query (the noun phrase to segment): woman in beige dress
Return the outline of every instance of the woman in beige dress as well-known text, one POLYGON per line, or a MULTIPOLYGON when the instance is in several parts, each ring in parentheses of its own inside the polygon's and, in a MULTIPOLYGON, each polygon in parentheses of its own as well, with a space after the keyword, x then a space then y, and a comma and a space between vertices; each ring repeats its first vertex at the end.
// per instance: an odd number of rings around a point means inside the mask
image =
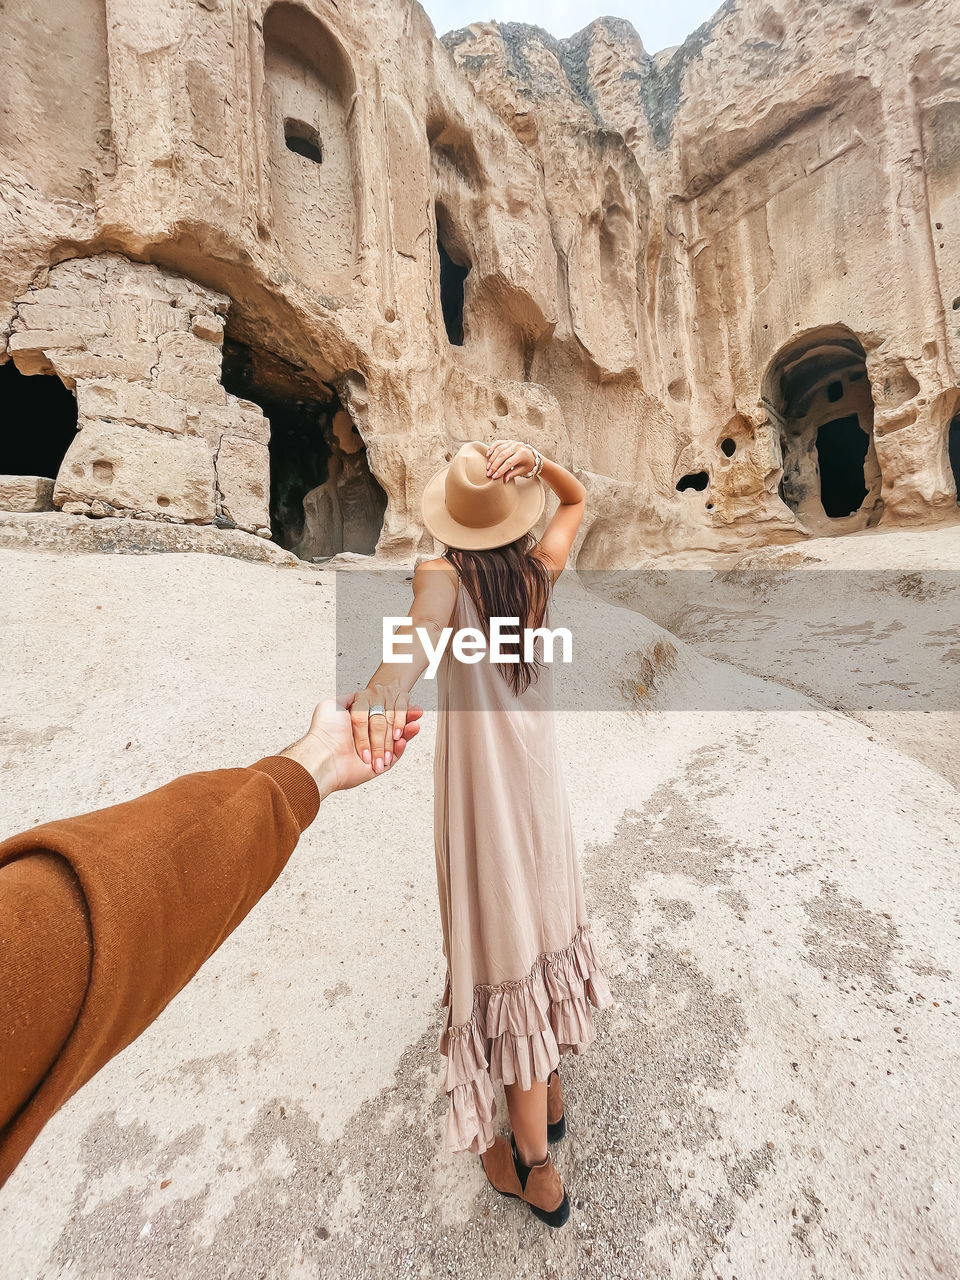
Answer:
POLYGON ((446 1058, 444 1085, 448 1098, 446 1146, 476 1153, 496 1190, 523 1199, 548 1226, 560 1226, 569 1217, 569 1199, 547 1148, 566 1131, 558 1064, 563 1053, 581 1053, 596 1038, 592 1009, 613 1003, 592 940, 553 722, 552 667, 544 635, 536 636, 525 661, 522 628, 549 628, 551 596, 582 519, 586 489, 569 471, 518 441, 498 440, 489 446, 471 441, 427 483, 423 498, 424 523, 446 552, 416 566, 409 622, 397 630, 413 662, 382 663, 351 706, 357 752, 379 772, 392 765, 392 743, 404 724, 409 692, 427 667, 445 628, 473 628, 473 644, 456 649, 451 635, 437 667, 438 713, 434 764, 436 868, 447 975, 441 1004, 447 1009, 439 1050, 446 1058), (512 1130, 509 1140, 493 1134, 495 1080, 504 1085, 512 1130), (497 663, 488 657, 492 618, 507 618, 501 652, 518 660, 497 663), (539 541, 530 532, 544 511, 546 481, 560 502, 539 541))

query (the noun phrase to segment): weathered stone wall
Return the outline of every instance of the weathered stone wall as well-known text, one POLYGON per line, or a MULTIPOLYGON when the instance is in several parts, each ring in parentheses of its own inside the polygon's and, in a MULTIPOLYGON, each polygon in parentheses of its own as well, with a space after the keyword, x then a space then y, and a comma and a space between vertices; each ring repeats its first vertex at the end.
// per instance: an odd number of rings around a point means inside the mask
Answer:
POLYGON ((8 350, 18 369, 28 375, 55 373, 76 392, 79 432, 67 450, 53 490, 53 503, 69 514, 120 515, 179 523, 217 523, 269 536, 267 422, 257 405, 227 394, 220 382, 223 318, 229 299, 187 279, 113 254, 67 260, 35 278, 34 286, 16 299, 8 350))
MULTIPOLYGON (((629 23, 604 18, 567 41, 553 41, 537 28, 481 23, 443 38, 482 96, 526 141, 542 162, 548 203, 565 214, 571 329, 606 387, 599 407, 587 409, 593 456, 602 456, 600 441, 630 459, 628 439, 610 435, 608 400, 636 382, 669 412, 669 427, 644 434, 672 440, 674 450, 652 449, 652 474, 634 470, 646 493, 663 494, 685 475, 706 472, 708 490, 684 489, 691 508, 664 517, 677 545, 726 543, 723 531, 762 529, 780 540, 792 514, 801 532, 824 533, 956 513, 956 484, 948 459, 948 429, 957 411, 960 265, 960 10, 948 0, 921 3, 806 6, 781 2, 726 4, 680 47, 650 58, 629 23), (843 521, 824 516, 808 441, 811 390, 823 406, 838 363, 833 340, 839 326, 862 344, 872 401, 863 405, 868 501, 843 521), (623 274, 637 279, 635 318, 625 306, 630 292, 604 286, 583 230, 600 225, 623 274), (801 404, 785 405, 769 374, 796 343, 811 352, 801 404), (598 287, 609 304, 577 309, 577 298, 598 287), (782 494, 798 471, 808 473, 785 513, 782 494), (732 436, 738 443, 733 457, 724 457, 719 444, 732 436), (581 158, 585 138, 595 150, 592 163, 581 158)), ((560 395, 565 416, 584 408, 576 393, 590 377, 566 387, 534 367, 560 395)), ((820 416, 821 422, 851 411, 843 402, 820 416)))
POLYGON ((315 412, 318 446, 291 501, 304 507, 299 553, 368 547, 387 494, 379 551, 405 555, 432 547, 418 520, 423 483, 462 440, 507 435, 528 440, 579 471, 592 495, 576 557, 584 565, 622 563, 669 548, 733 548, 907 521, 955 518, 958 503, 947 438, 960 406, 960 14, 951 0, 809 6, 794 0, 730 0, 679 48, 649 58, 628 22, 602 18, 565 42, 519 24, 478 23, 438 40, 417 3, 380 0, 201 0, 83 0, 83 40, 72 41, 53 0, 34 0, 0 14, 4 104, 0 120, 0 352, 25 372, 53 371, 77 391, 80 431, 58 473, 54 501, 64 509, 268 530, 271 480, 297 474, 296 442, 315 412), (277 370, 241 398, 225 391, 219 368, 222 326, 257 367, 277 370), (863 501, 846 515, 827 514, 823 494, 860 465, 863 501), (300 426, 272 439, 255 403, 290 408, 300 426), (362 451, 341 451, 330 424, 346 412, 362 451))

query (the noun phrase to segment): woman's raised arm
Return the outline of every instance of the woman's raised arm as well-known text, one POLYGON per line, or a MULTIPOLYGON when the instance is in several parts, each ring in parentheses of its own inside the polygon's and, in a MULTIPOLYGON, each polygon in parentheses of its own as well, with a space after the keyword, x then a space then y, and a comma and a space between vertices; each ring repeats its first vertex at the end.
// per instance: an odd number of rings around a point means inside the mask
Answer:
MULTIPOLYGON (((568 555, 581 523, 585 508, 586 488, 570 471, 544 455, 539 477, 556 493, 559 504, 537 545, 540 556, 550 567, 552 581, 556 581, 564 569, 568 555)), ((487 475, 492 478, 502 477, 506 483, 526 474, 532 467, 535 460, 530 446, 511 440, 498 440, 489 448, 487 455, 487 475)))
POLYGON ((355 747, 358 755, 378 773, 389 767, 395 757, 393 743, 400 737, 405 721, 410 691, 429 664, 430 656, 422 641, 419 629, 425 631, 434 649, 453 613, 457 592, 457 572, 445 559, 438 558, 419 563, 413 575, 413 602, 409 610, 410 624, 400 624, 394 634, 398 641, 409 637, 409 648, 403 643, 403 652, 411 654, 410 662, 381 662, 364 689, 358 692, 350 708, 355 747), (370 707, 384 707, 383 712, 370 715, 370 707))

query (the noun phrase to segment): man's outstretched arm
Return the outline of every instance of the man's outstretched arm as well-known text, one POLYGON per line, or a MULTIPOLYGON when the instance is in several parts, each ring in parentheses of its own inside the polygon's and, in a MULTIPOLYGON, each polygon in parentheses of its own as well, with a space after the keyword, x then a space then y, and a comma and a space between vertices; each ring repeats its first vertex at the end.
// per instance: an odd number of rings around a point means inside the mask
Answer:
MULTIPOLYGON (((378 776, 355 755, 347 700, 319 705, 307 734, 283 752, 246 767, 188 774, 133 800, 101 810, 40 825, 0 843, 0 1160, 1 1186, 51 1115, 107 1062, 137 1037, 159 1014, 274 883, 326 794, 378 776)), ((412 707, 395 759, 418 731, 421 708, 412 707)))

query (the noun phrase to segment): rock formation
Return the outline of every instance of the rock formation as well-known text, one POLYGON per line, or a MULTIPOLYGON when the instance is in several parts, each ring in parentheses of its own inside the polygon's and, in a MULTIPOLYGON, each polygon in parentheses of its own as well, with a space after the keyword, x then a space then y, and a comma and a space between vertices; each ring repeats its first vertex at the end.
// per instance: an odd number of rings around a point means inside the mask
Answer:
POLYGON ((956 519, 960 447, 960 13, 952 0, 807 5, 795 0, 730 0, 679 47, 650 57, 629 22, 603 17, 566 41, 524 24, 477 23, 439 38, 416 2, 185 0, 159 6, 128 0, 28 0, 0 14, 0 379, 8 415, 0 467, 0 509, 19 511, 24 536, 61 513, 214 526, 272 538, 307 560, 349 551, 405 557, 433 546, 418 520, 422 484, 464 439, 526 438, 579 472, 592 496, 573 559, 583 567, 621 566, 676 548, 732 550, 878 526, 956 519))

